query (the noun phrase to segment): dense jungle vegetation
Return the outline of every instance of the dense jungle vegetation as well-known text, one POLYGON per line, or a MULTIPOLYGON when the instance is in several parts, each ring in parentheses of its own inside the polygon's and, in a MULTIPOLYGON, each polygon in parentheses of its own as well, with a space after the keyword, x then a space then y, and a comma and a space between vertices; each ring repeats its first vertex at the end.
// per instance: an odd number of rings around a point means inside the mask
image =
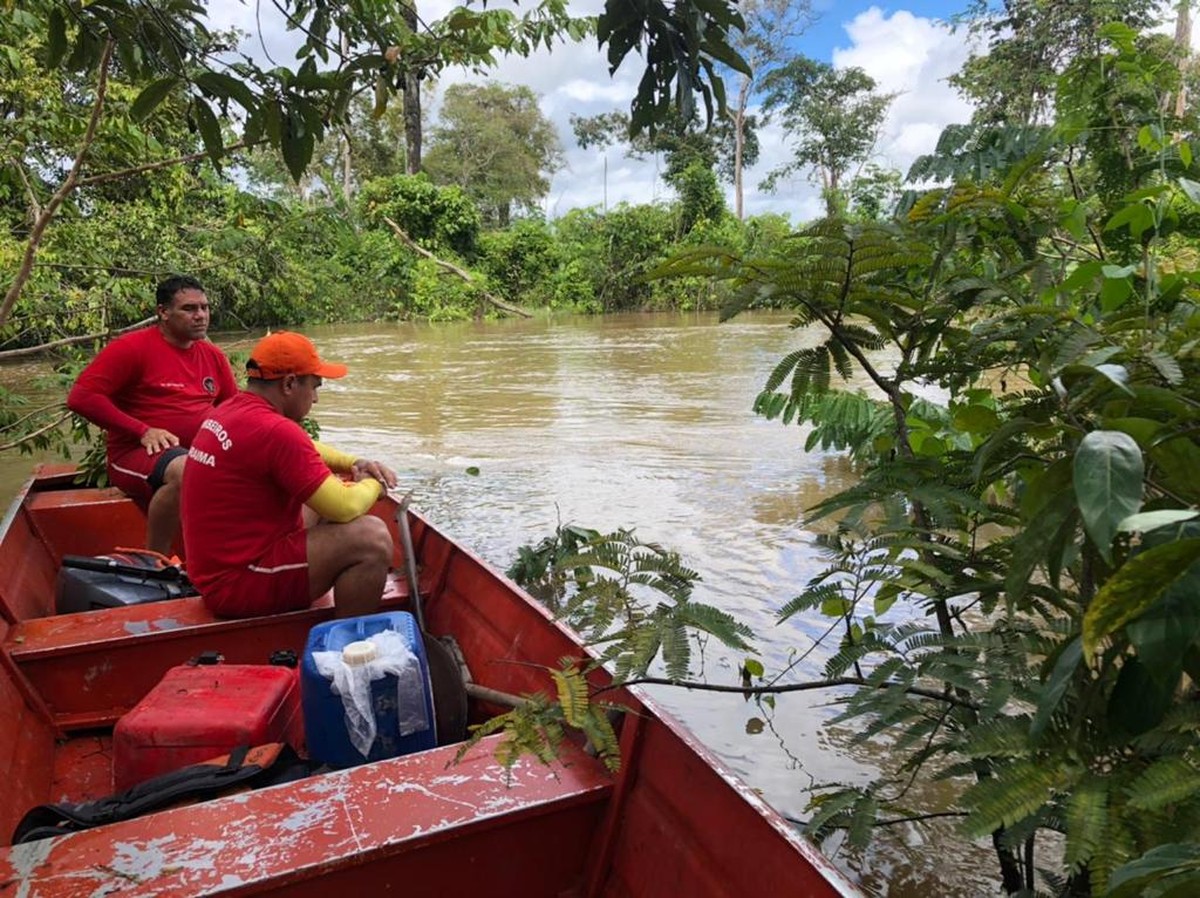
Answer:
MULTIPOLYGON (((0 320, 8 347, 100 332, 145 316, 147 272, 178 268, 204 277, 228 318, 249 324, 358 317, 475 315, 518 305, 592 311, 718 303, 726 316, 765 305, 792 310, 792 326, 823 335, 765 372, 756 412, 805 429, 807 446, 849 452, 860 466, 861 482, 811 511, 839 525, 821 541, 830 565, 778 612, 826 615, 838 650, 817 683, 767 669, 749 652, 753 636, 716 610, 691 602, 692 573, 666 549, 569 526, 523 554, 513 572, 556 605, 628 680, 679 682, 694 674, 688 634, 705 632, 746 653, 738 687, 770 709, 790 689, 828 688, 863 739, 887 739, 895 765, 870 786, 816 788, 808 832, 866 843, 879 826, 917 826, 932 814, 960 819, 963 834, 994 847, 998 884, 1011 895, 1182 896, 1200 892, 1200 476, 1200 319, 1196 305, 1200 188, 1187 1, 1173 7, 1177 37, 1153 30, 1162 7, 1144 0, 976 0, 962 25, 990 40, 956 79, 978 110, 914 165, 902 195, 892 176, 860 166, 886 100, 855 75, 782 55, 754 35, 796 4, 609 6, 597 22, 574 20, 548 2, 519 17, 467 11, 422 29, 369 3, 288 4, 313 34, 298 70, 214 70, 204 62, 223 39, 198 25, 201 9, 177 0, 146 21, 144 3, 101 3, 28 4, 4 20, 5 160, 0 190, 7 289, 0 320), (429 137, 430 172, 420 172, 419 78, 455 61, 485 67, 495 53, 595 34, 616 64, 642 45, 648 74, 628 116, 576 124, 579 140, 622 139, 672 155, 673 203, 574 212, 551 224, 529 214, 555 148, 512 168, 504 190, 449 163, 469 155, 471 97, 429 137), (756 95, 789 123, 798 166, 817 173, 829 217, 793 230, 782 220, 743 220, 720 202, 718 165, 753 152, 747 99, 756 95), (951 783, 952 807, 912 807, 911 784, 922 777, 951 783), (364 167, 347 179, 337 140, 356 128, 364 167), (353 50, 323 69, 337 27, 353 50), (386 131, 388 93, 403 96, 403 118, 386 131), (858 371, 875 386, 870 395, 841 388, 858 371), (733 130, 704 129, 707 105, 733 130), (371 117, 358 105, 364 85, 376 92, 371 117), (721 66, 736 95, 710 79, 721 66)), ((554 672, 560 701, 534 703, 501 720, 517 748, 544 754, 566 725, 585 728, 600 746, 613 744, 602 696, 591 696, 575 661, 554 672)), ((500 96, 531 147, 543 133, 519 88, 500 96)), ((9 432, 34 426, 4 405, 9 432)))

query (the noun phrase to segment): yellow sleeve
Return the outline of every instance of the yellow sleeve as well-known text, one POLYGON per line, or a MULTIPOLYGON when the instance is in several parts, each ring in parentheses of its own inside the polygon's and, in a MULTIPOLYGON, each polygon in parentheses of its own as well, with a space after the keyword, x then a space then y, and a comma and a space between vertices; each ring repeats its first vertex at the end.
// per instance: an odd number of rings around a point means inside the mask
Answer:
POLYGON ((346 483, 332 473, 317 489, 305 503, 324 519, 338 523, 346 523, 364 514, 381 496, 385 488, 380 482, 374 479, 366 479, 353 483, 346 483))
POLYGON ((353 465, 357 458, 347 453, 326 445, 314 439, 313 444, 322 459, 331 470, 337 473, 350 473, 353 465))

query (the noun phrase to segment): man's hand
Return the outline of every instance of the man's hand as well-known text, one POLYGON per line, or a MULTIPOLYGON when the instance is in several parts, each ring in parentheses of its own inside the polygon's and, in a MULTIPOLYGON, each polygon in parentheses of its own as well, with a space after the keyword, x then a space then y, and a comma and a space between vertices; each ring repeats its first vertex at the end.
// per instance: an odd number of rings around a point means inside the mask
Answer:
POLYGON ((180 444, 178 437, 171 432, 161 428, 150 427, 142 436, 140 440, 141 444, 146 450, 149 456, 180 444))
POLYGON ((374 460, 359 459, 354 462, 351 469, 354 480, 358 481, 368 478, 373 478, 389 489, 397 486, 398 478, 394 471, 387 466, 374 460))

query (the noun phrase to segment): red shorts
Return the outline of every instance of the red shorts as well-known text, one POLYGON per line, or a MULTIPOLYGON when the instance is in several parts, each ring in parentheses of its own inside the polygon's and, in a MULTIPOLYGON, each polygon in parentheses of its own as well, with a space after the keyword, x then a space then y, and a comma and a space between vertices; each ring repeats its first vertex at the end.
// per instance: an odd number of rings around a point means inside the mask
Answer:
POLYGON ((187 450, 182 447, 173 447, 151 455, 140 446, 117 455, 108 455, 107 470, 110 484, 120 489, 144 510, 156 490, 163 485, 167 466, 175 457, 186 456, 187 450))
POLYGON ((202 588, 203 598, 207 607, 216 615, 224 617, 254 617, 303 609, 310 606, 307 552, 307 530, 297 530, 282 538, 254 563, 246 567, 228 571, 202 588))

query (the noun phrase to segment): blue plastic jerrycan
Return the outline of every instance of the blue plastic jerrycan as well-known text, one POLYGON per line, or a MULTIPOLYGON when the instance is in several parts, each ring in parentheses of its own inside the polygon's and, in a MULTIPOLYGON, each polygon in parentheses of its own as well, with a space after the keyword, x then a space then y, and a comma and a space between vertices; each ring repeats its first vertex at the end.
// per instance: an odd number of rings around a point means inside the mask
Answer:
POLYGON ((422 639, 412 615, 407 612, 389 612, 320 623, 310 630, 301 664, 301 696, 306 744, 310 757, 335 767, 347 767, 431 748, 437 745, 430 677, 422 639), (336 670, 337 663, 353 666, 383 661, 366 642, 395 645, 395 636, 384 631, 395 631, 417 661, 417 671, 407 667, 401 677, 390 672, 369 681, 369 700, 364 678, 362 703, 369 703, 369 714, 374 716, 375 734, 365 754, 356 747, 352 734, 358 724, 358 742, 363 743, 362 716, 347 708, 342 695, 335 691, 335 677, 353 676, 348 670, 336 670), (314 660, 318 653, 340 653, 341 661, 327 654, 314 660), (317 660, 325 667, 326 674, 319 670, 317 660))

